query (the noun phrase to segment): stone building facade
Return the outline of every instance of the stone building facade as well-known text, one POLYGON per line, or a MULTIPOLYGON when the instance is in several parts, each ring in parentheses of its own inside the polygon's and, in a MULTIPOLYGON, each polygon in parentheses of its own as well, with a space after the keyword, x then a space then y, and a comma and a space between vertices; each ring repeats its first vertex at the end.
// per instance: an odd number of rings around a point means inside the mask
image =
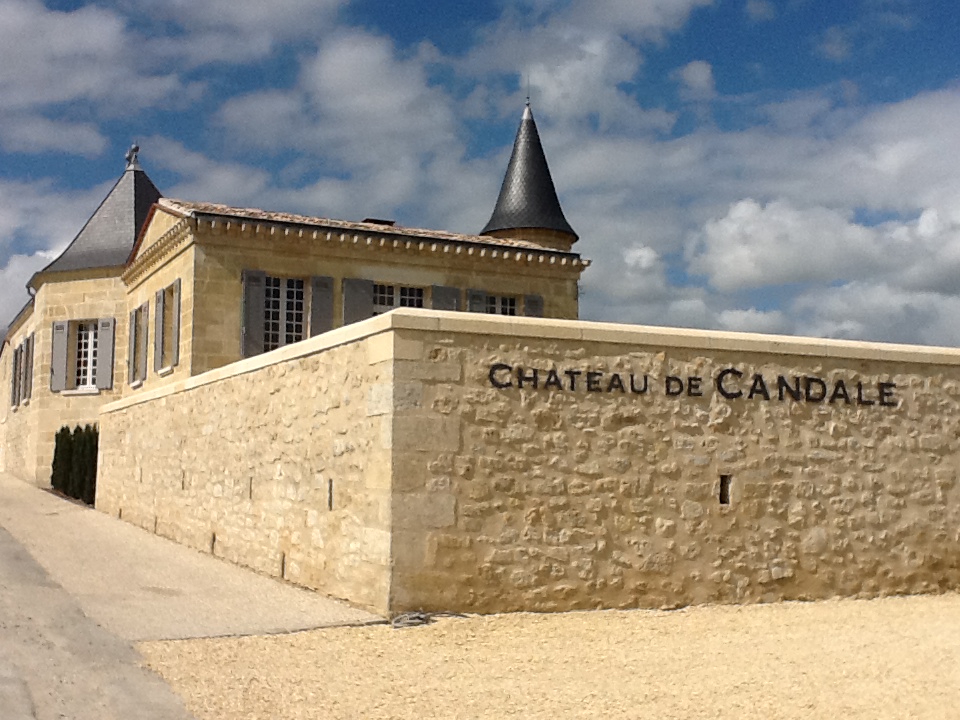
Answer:
POLYGON ((135 148, 129 155, 125 173, 64 254, 30 280, 31 300, 8 327, 0 359, 0 380, 10 388, 11 403, 0 412, 1 467, 39 485, 48 485, 56 431, 61 427, 95 422, 104 403, 212 370, 402 306, 498 314, 574 318, 578 316, 578 279, 588 262, 571 249, 578 238, 562 214, 530 108, 525 109, 501 193, 487 227, 478 236, 404 227, 380 219, 355 222, 164 198, 140 167, 135 148))

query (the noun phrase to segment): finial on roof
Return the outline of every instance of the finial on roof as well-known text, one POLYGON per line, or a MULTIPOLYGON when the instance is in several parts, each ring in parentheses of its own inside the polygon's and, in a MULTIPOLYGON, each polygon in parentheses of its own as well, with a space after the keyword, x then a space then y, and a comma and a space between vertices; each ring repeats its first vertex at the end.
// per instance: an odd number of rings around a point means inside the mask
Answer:
POLYGON ((130 147, 125 156, 127 164, 126 170, 142 170, 138 160, 138 155, 140 148, 138 144, 134 143, 130 147))

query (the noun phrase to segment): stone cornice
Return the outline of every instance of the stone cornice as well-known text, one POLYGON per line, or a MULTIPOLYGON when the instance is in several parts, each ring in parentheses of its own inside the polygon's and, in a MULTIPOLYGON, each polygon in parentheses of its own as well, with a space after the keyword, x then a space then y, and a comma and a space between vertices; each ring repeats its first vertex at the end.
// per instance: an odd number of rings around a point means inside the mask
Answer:
POLYGON ((189 244, 194 237, 197 221, 191 218, 183 218, 164 233, 156 242, 145 249, 128 267, 121 276, 122 280, 128 287, 132 287, 147 277, 171 257, 176 254, 189 244))
POLYGON ((582 272, 591 263, 576 254, 557 250, 499 245, 452 238, 421 238, 414 235, 405 238, 363 230, 327 229, 278 222, 206 216, 197 218, 196 233, 212 236, 234 234, 264 239, 273 238, 289 241, 320 244, 324 247, 379 251, 397 251, 419 255, 464 259, 471 258, 490 264, 507 262, 521 264, 527 267, 537 266, 562 271, 582 272))

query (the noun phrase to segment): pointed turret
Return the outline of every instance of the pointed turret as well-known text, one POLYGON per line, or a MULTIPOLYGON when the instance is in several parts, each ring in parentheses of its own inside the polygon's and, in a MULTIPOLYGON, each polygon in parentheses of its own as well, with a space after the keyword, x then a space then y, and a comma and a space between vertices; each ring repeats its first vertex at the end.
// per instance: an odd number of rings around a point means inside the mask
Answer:
POLYGON ((504 180, 492 216, 480 234, 528 240, 553 249, 569 251, 578 237, 566 219, 560 205, 530 106, 528 101, 524 111, 504 180))
POLYGON ((133 145, 126 155, 126 170, 75 238, 61 254, 39 273, 84 270, 89 269, 121 266, 125 264, 152 205, 162 196, 140 165, 138 159, 139 146, 133 145))

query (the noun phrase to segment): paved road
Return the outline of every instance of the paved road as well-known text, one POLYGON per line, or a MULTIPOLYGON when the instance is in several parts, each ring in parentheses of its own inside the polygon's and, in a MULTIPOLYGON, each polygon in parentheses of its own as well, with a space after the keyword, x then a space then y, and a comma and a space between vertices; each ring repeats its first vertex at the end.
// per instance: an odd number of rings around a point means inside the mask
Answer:
POLYGON ((59 720, 64 717, 73 720, 186 720, 190 717, 179 699, 161 679, 140 666, 140 657, 130 644, 106 630, 84 614, 78 603, 70 597, 8 532, 0 527, 0 716, 5 720, 59 720))
POLYGON ((134 641, 277 633, 338 625, 360 625, 382 622, 381 618, 317 594, 260 575, 158 537, 133 526, 0 474, 0 720, 113 720, 177 720, 189 718, 178 699, 158 677, 142 668, 134 641))

